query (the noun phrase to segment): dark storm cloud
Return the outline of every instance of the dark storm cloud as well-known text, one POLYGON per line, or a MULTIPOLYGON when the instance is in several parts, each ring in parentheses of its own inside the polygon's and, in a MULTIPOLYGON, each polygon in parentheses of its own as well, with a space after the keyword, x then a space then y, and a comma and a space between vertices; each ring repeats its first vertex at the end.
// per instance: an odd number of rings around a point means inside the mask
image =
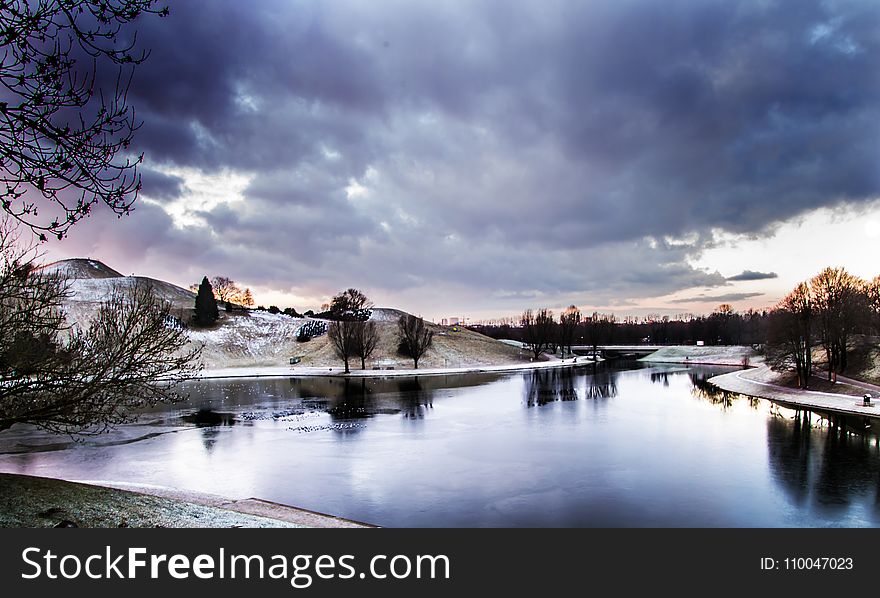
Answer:
POLYGON ((748 270, 744 270, 743 272, 737 275, 729 277, 725 280, 732 281, 752 281, 778 278, 778 274, 774 272, 763 272, 748 270))
MULTIPOLYGON (((877 73, 880 12, 875 2, 575 1, 517 2, 311 2, 214 0, 173 4, 170 19, 143 19, 138 40, 153 53, 137 72, 130 98, 144 122, 136 140, 153 170, 170 166, 212 173, 231 171, 251 177, 241 202, 201 210, 201 228, 157 230, 154 252, 172 254, 200 237, 213 246, 198 252, 215 268, 286 288, 307 279, 334 288, 358 283, 385 290, 442 285, 475 285, 494 298, 582 293, 585 299, 657 296, 692 286, 721 286, 725 278, 687 265, 719 230, 760 235, 780 222, 817 207, 867 201, 880 195, 880 78, 877 73)), ((145 175, 145 194, 165 200, 180 194, 180 181, 145 175)), ((142 226, 166 226, 154 218, 142 226)))
POLYGON ((141 176, 142 188, 142 193, 146 196, 158 200, 170 200, 179 198, 184 193, 184 182, 180 177, 171 175, 149 168, 142 168, 139 172, 141 176))

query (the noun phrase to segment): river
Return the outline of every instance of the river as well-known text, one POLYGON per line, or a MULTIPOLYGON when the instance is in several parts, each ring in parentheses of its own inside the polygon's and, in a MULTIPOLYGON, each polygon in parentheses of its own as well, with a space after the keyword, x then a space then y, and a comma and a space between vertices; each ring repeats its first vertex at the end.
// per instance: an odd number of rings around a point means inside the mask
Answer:
POLYGON ((704 380, 731 368, 642 365, 632 361, 568 369, 397 379, 354 379, 310 378, 206 380, 187 384, 188 401, 145 411, 137 422, 80 442, 52 435, 28 426, 16 426, 0 435, 0 471, 73 479, 151 484, 241 498, 256 497, 385 526, 736 527, 876 526, 880 521, 880 454, 874 434, 834 435, 817 420, 807 428, 792 413, 762 400, 720 395, 707 390, 704 380), (210 417, 192 418, 199 409, 211 409, 210 417))

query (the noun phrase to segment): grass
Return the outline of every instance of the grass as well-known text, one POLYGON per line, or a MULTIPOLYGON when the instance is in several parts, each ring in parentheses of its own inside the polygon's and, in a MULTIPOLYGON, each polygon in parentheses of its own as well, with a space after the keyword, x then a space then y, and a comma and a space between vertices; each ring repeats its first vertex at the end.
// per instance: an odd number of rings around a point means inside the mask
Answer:
POLYGON ((172 528, 227 527, 297 527, 287 523, 263 517, 242 514, 218 508, 192 504, 184 501, 155 497, 132 492, 53 479, 11 474, 0 474, 0 527, 26 527, 33 528, 66 527, 113 528, 136 527, 141 528, 164 527, 172 528))

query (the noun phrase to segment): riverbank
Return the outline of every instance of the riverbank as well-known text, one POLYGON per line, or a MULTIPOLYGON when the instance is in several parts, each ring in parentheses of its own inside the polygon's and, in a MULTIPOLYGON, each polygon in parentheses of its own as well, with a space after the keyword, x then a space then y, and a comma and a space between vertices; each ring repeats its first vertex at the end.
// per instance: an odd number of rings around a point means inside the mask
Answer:
POLYGON ((835 388, 841 392, 830 392, 795 388, 779 384, 780 376, 765 366, 728 373, 710 378, 707 382, 725 391, 766 399, 787 406, 795 408, 875 418, 880 418, 880 400, 876 392, 872 392, 872 386, 848 379, 839 381, 835 388), (861 395, 871 391, 874 398, 871 406, 864 406, 861 395))
POLYGON ((314 527, 326 528, 373 527, 368 525, 336 517, 253 498, 235 500, 212 495, 153 486, 113 483, 85 483, 0 472, 0 527, 77 527, 98 528, 117 527, 219 528, 230 527, 257 528, 291 528, 314 527))
POLYGON ((580 367, 596 363, 591 358, 583 357, 565 358, 550 358, 546 361, 491 365, 476 365, 457 367, 406 369, 352 369, 347 375, 341 366, 324 367, 308 366, 252 366, 206 369, 201 372, 201 379, 234 378, 313 377, 366 378, 409 377, 418 376, 437 376, 479 373, 503 372, 551 368, 580 367))
POLYGON ((657 351, 640 359, 640 361, 652 363, 669 363, 691 365, 715 365, 736 366, 759 363, 762 359, 755 350, 748 346, 708 346, 683 345, 658 347, 657 351))

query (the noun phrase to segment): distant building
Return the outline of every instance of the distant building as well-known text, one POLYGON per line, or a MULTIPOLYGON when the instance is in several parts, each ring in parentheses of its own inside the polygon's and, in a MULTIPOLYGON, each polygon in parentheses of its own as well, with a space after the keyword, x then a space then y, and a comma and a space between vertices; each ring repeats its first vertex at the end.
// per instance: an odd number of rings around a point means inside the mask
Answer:
POLYGON ((458 317, 452 317, 450 318, 449 319, 449 325, 457 325, 461 322, 460 321, 458 317))
POLYGON ((441 321, 441 325, 444 326, 448 326, 448 320, 447 318, 443 318, 441 321))

